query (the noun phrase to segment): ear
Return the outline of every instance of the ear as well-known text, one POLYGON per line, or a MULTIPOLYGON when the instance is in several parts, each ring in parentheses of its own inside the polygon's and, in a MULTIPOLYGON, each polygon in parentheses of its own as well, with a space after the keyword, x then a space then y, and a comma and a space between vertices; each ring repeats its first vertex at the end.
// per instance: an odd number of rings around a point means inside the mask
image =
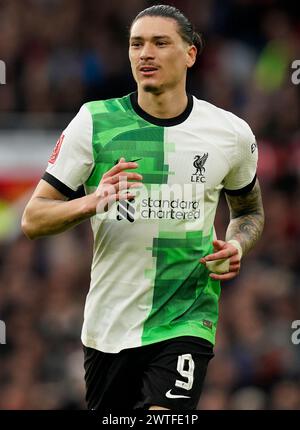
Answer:
POLYGON ((187 49, 187 67, 190 68, 193 66, 196 60, 197 53, 197 49, 195 45, 189 45, 187 49))

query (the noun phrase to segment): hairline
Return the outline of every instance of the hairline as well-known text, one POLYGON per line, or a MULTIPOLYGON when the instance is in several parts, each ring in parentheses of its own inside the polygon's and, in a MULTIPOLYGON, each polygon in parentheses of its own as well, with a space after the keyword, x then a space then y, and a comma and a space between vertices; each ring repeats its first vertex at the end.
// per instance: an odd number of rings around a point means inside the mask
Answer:
POLYGON ((186 43, 190 46, 191 46, 195 45, 185 38, 181 31, 180 25, 177 19, 173 17, 160 15, 155 15, 147 14, 133 20, 133 21, 131 24, 129 31, 129 41, 131 37, 131 32, 133 25, 141 19, 149 17, 154 18, 160 18, 170 20, 176 23, 176 31, 179 35, 181 37, 182 41, 186 43))

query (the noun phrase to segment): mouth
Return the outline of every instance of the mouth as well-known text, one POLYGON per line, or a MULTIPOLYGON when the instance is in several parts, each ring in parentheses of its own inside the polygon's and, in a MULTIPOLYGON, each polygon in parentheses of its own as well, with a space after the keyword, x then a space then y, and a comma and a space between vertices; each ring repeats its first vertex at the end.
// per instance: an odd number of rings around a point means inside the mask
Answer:
POLYGON ((139 68, 139 70, 143 76, 151 76, 157 72, 158 68, 153 66, 143 66, 139 68))

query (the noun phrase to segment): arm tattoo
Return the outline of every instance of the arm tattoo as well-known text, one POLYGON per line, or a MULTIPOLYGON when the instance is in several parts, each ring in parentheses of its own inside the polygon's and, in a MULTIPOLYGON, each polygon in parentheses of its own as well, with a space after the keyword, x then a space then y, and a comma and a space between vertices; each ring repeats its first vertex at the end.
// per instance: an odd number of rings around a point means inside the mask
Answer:
POLYGON ((242 247, 244 255, 248 253, 253 247, 260 237, 262 233, 264 224, 264 213, 260 189, 259 183, 257 180, 256 184, 250 192, 244 195, 235 196, 231 195, 226 195, 226 199, 230 210, 230 221, 226 233, 226 240, 235 239, 239 241, 242 247))

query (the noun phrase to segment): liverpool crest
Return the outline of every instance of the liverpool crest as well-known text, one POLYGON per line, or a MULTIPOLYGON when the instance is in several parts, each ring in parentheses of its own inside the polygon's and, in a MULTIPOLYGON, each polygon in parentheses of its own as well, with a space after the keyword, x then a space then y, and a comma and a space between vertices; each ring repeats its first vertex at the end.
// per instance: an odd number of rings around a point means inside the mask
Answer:
POLYGON ((206 162, 208 157, 208 153, 204 153, 201 155, 196 155, 194 159, 193 166, 195 167, 196 171, 191 177, 191 182, 199 182, 204 183, 206 182, 205 173, 205 168, 204 166, 206 162))

